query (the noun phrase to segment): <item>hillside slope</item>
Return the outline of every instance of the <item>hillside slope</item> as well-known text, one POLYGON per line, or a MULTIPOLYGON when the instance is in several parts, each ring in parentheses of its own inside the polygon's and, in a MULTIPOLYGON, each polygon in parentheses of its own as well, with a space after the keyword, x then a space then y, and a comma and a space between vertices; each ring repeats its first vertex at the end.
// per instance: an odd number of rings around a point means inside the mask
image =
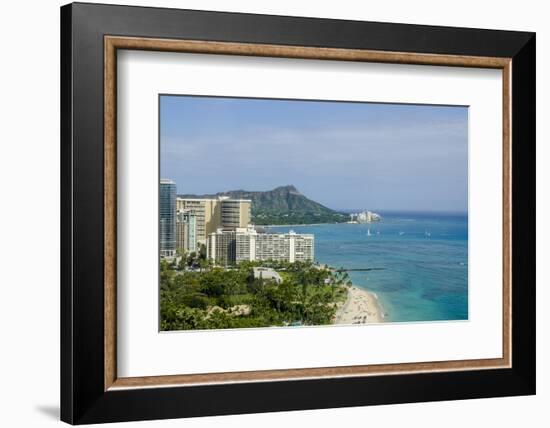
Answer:
POLYGON ((277 224, 306 224, 327 223, 344 222, 350 219, 347 214, 338 212, 308 198, 302 194, 292 185, 286 186, 281 186, 269 191, 255 191, 237 190, 222 192, 212 195, 178 195, 181 197, 188 197, 203 198, 223 196, 239 199, 250 199, 252 202, 251 214, 253 223, 258 225, 277 224))

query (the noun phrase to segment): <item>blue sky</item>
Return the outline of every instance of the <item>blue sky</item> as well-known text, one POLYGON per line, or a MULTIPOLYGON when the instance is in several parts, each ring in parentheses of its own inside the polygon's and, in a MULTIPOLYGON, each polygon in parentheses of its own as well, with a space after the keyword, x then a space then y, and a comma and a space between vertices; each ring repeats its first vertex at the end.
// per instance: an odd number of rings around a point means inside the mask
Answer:
POLYGON ((409 210, 414 211, 467 211, 468 155, 468 111, 467 107, 256 99, 182 96, 162 96, 160 102, 160 136, 161 176, 176 181, 178 193, 213 193, 230 190, 268 190, 282 185, 293 184, 306 196, 334 209, 409 210))

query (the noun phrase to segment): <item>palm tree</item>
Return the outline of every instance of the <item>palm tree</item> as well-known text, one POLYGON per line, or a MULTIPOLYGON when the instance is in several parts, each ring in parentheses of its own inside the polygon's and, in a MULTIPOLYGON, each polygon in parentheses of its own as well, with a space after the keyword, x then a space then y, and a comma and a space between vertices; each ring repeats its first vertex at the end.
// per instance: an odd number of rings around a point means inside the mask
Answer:
POLYGON ((306 306, 307 298, 307 285, 304 283, 303 282, 301 289, 301 301, 303 313, 304 322, 305 321, 307 320, 307 310, 306 306))

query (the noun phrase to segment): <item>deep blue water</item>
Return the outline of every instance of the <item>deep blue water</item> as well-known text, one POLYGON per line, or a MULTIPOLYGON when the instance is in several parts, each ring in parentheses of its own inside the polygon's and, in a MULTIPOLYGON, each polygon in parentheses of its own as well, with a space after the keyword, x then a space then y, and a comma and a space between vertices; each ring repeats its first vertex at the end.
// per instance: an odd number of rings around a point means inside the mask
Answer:
POLYGON ((414 321, 463 320, 468 318, 468 223, 466 215, 423 213, 382 213, 382 221, 369 224, 330 224, 310 226, 270 227, 273 231, 284 231, 293 230, 298 233, 313 233, 315 237, 315 261, 339 268, 384 268, 366 272, 349 272, 353 284, 376 293, 389 321, 414 321))

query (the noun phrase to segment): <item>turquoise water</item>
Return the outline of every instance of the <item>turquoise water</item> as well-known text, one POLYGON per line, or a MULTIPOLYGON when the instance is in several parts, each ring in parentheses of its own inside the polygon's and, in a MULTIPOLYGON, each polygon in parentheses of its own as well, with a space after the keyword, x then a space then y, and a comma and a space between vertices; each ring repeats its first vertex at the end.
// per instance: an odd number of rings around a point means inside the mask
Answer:
POLYGON ((377 223, 365 224, 331 224, 308 226, 285 226, 269 227, 274 231, 285 231, 293 230, 298 233, 313 233, 315 237, 315 261, 346 269, 382 268, 364 272, 348 272, 354 285, 376 293, 386 315, 386 320, 403 322, 409 321, 463 320, 468 318, 468 223, 466 215, 410 213, 382 213, 383 220, 377 223))

